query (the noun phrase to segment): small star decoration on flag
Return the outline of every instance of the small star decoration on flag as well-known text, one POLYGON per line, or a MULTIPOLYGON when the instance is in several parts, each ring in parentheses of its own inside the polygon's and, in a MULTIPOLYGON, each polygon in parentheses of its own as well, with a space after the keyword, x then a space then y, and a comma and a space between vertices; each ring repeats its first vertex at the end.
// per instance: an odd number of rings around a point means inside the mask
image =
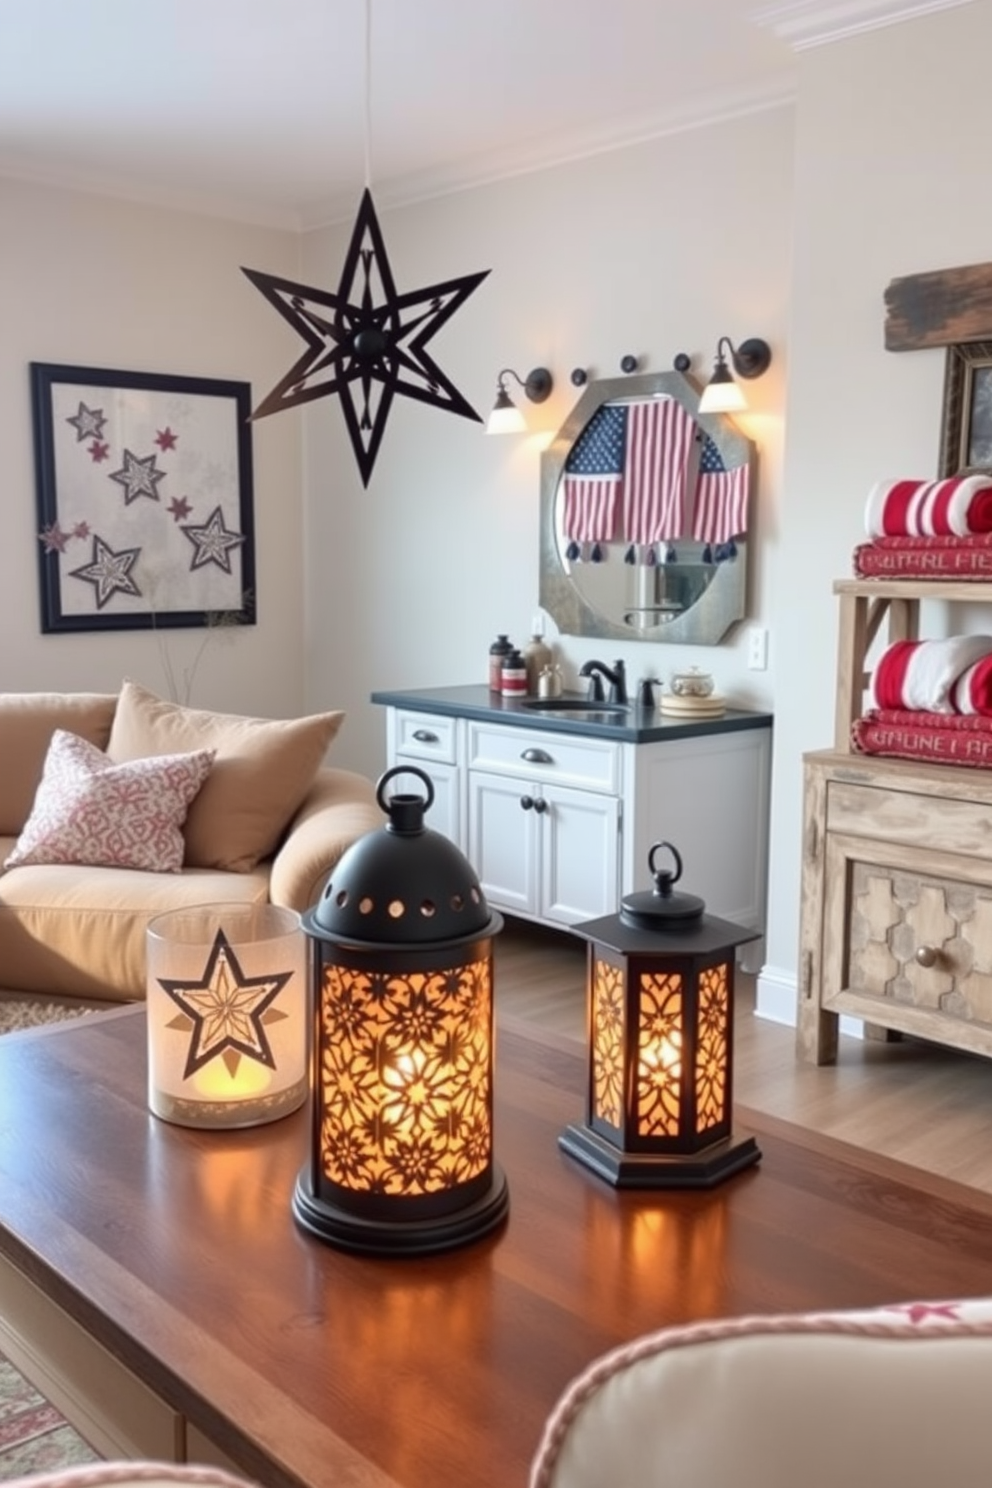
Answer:
POLYGON ((393 397, 399 393, 473 420, 483 421, 428 354, 427 344, 488 274, 487 270, 398 295, 369 189, 364 190, 337 292, 321 291, 257 271, 242 269, 248 278, 303 338, 307 349, 251 416, 260 418, 324 396, 338 393, 363 484, 367 487, 380 446, 393 397))

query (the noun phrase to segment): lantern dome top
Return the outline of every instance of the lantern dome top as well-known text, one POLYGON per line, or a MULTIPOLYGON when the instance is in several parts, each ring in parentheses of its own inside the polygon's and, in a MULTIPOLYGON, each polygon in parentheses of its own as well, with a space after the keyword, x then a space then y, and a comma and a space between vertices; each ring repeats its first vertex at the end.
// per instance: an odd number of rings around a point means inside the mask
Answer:
POLYGON ((429 776, 416 766, 400 766, 386 771, 377 782, 377 802, 389 819, 383 828, 366 834, 346 849, 331 875, 317 904, 303 916, 304 929, 317 937, 352 945, 388 948, 419 947, 472 938, 501 929, 501 917, 491 913, 472 865, 447 837, 424 826, 424 816, 434 801, 434 788, 429 776), (385 795, 385 786, 398 774, 415 775, 423 781, 428 795, 406 794, 385 795))

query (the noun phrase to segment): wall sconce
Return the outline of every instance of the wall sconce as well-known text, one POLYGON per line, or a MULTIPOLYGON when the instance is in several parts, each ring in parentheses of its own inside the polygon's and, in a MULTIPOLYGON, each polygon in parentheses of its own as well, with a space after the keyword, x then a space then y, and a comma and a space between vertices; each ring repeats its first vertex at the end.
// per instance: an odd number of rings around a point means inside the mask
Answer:
POLYGON ((761 1154, 753 1138, 732 1133, 733 997, 736 946, 758 938, 758 934, 704 913, 704 903, 699 897, 672 892, 683 866, 674 846, 662 841, 652 846, 647 864, 655 880, 654 890, 627 895, 619 913, 572 927, 589 942, 587 965, 588 1062, 585 1123, 570 1125, 559 1137, 560 1148, 617 1188, 708 1188, 759 1160, 761 1154), (655 871, 655 858, 663 848, 673 855, 675 871, 655 871))
POLYGON ((279 1118, 302 1106, 308 1091, 307 1038, 307 944, 296 912, 270 905, 211 904, 168 912, 150 921, 147 931, 148 1102, 152 1114, 179 1125, 212 1128, 250 1127, 279 1118))
POLYGON ((418 1256, 451 1249, 481 1237, 499 1225, 509 1209, 506 1178, 493 1159, 493 938, 502 928, 502 918, 489 910, 473 868, 447 837, 422 825, 435 793, 429 777, 416 767, 396 767, 381 775, 376 798, 390 819, 384 829, 366 834, 343 854, 317 905, 302 918, 314 952, 313 1099, 309 1160, 298 1176, 292 1206, 297 1223, 316 1237, 347 1251, 378 1256, 418 1256), (384 787, 395 775, 414 774, 426 785, 427 796, 404 794, 385 799, 384 787))
POLYGON ((763 375, 771 362, 771 348, 762 338, 750 338, 735 349, 728 337, 720 337, 712 377, 702 393, 699 404, 699 413, 732 412, 746 410, 747 404, 743 393, 728 368, 724 347, 729 354, 734 371, 740 377, 749 380, 763 375))
POLYGON ((505 383, 506 377, 512 377, 520 384, 529 400, 536 403, 544 402, 551 393, 553 382, 552 374, 548 369, 540 367, 532 370, 524 380, 512 369, 506 368, 499 373, 496 400, 487 422, 486 433, 493 434, 518 433, 526 431, 526 425, 522 414, 508 394, 505 383))

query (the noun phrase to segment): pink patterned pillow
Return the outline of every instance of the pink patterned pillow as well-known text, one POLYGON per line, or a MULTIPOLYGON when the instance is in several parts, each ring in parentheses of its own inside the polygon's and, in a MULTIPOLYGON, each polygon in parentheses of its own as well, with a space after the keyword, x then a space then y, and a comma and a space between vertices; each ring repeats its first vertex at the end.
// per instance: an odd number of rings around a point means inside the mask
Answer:
POLYGON ((182 868, 185 847, 182 829, 190 803, 206 779, 214 759, 214 751, 209 749, 114 764, 98 747, 65 730, 54 731, 29 818, 4 866, 8 868, 28 864, 73 864, 177 872, 182 868))

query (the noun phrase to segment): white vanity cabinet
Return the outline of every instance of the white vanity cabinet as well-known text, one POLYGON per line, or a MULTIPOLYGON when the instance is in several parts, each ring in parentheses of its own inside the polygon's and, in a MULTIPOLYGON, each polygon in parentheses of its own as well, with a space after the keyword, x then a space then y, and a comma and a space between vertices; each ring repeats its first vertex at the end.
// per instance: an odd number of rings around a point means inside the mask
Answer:
POLYGON ((493 700, 485 687, 466 686, 426 691, 374 693, 371 701, 386 705, 388 766, 416 765, 432 778, 436 795, 426 825, 449 836, 470 859, 491 907, 551 926, 565 927, 618 911, 622 895, 652 887, 647 858, 653 843, 667 840, 676 846, 685 866, 680 889, 702 896, 710 913, 764 933, 772 720, 768 714, 727 713, 722 719, 691 722, 667 719, 655 711, 633 709, 622 723, 590 724, 529 712, 521 703, 493 700))
POLYGON ((467 852, 490 904, 530 919, 563 926, 614 912, 619 884, 622 763, 617 746, 606 741, 526 731, 510 726, 466 721, 467 852))

